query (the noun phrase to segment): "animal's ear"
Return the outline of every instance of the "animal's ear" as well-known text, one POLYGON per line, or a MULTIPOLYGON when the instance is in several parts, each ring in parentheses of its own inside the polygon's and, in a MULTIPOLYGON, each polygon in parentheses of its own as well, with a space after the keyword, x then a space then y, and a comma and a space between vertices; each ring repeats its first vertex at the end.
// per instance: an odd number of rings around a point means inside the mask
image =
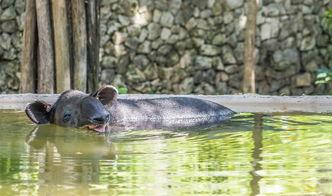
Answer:
POLYGON ((117 89, 115 87, 109 85, 102 87, 94 93, 90 95, 98 99, 103 105, 107 105, 111 106, 112 105, 116 102, 118 93, 117 89))
POLYGON ((49 123, 49 118, 50 120, 49 113, 51 107, 52 106, 42 101, 36 101, 26 106, 25 112, 30 119, 32 121, 37 124, 44 124, 49 123))

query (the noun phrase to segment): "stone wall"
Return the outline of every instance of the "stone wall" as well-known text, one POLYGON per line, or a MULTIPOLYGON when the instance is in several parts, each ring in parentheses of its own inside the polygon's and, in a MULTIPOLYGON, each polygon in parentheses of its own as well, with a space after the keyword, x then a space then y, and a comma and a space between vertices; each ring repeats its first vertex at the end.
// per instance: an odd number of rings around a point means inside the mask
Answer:
POLYGON ((19 82, 20 74, 19 72, 20 56, 22 45, 22 36, 23 28, 22 21, 24 17, 24 11, 25 7, 24 0, 0 0, 0 93, 11 93, 19 91, 19 82))
MULTIPOLYGON (((244 31, 247 10, 245 0, 193 0, 189 1, 179 0, 102 0, 101 15, 101 47, 100 51, 101 61, 100 80, 102 84, 113 84, 117 86, 126 86, 130 92, 155 93, 184 93, 227 94, 240 92, 243 65, 244 31)), ((285 95, 314 94, 326 93, 331 89, 331 85, 324 85, 316 86, 314 82, 317 68, 332 68, 332 32, 328 32, 322 19, 322 15, 327 8, 332 7, 330 0, 265 0, 259 5, 260 9, 257 18, 257 89, 259 94, 281 94, 285 95)), ((22 31, 22 23, 24 4, 21 0, 2 0, 0 11, 0 91, 5 92, 17 91, 19 80, 19 61, 22 31)))

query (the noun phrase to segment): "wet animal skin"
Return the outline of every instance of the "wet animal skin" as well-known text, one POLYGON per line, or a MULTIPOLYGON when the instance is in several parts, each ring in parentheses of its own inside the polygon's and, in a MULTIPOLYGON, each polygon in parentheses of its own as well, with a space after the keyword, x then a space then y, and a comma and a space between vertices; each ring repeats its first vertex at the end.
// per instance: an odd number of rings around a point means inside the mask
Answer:
POLYGON ((83 127, 100 132, 104 132, 112 130, 141 129, 176 129, 198 127, 207 127, 221 123, 231 118, 236 113, 231 110, 223 106, 210 101, 200 99, 185 97, 153 98, 155 99, 118 99, 118 91, 112 86, 105 86, 90 95, 76 90, 70 90, 63 92, 54 104, 50 105, 42 101, 36 101, 28 105, 25 110, 26 114, 34 123, 39 124, 51 123, 67 127, 83 127))

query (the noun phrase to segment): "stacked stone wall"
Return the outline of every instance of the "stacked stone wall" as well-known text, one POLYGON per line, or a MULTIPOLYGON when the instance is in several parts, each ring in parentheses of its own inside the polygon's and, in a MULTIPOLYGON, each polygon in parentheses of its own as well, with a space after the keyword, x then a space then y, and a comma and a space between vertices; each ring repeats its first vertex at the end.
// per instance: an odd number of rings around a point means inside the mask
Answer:
MULTIPOLYGON (((214 94, 228 94, 240 92, 243 67, 244 33, 247 9, 245 0, 193 0, 189 1, 179 0, 102 0, 100 25, 101 35, 100 61, 101 65, 100 76, 100 84, 113 84, 117 86, 126 86, 130 92, 151 93, 191 93, 214 94)), ((257 59, 257 92, 261 94, 295 95, 306 94, 324 94, 330 91, 332 85, 315 85, 314 83, 318 68, 332 68, 332 32, 328 30, 322 17, 324 12, 332 6, 331 0, 265 0, 260 2, 257 23, 256 51, 257 59)), ((2 0, 0 11, 0 91, 5 92, 17 92, 19 81, 19 59, 21 51, 22 21, 25 3, 20 0, 2 0)))

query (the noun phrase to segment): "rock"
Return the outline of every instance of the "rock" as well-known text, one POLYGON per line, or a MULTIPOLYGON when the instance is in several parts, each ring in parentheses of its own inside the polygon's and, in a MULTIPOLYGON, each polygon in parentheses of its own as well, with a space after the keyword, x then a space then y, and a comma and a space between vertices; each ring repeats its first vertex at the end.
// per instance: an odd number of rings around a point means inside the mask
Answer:
POLYGON ((119 57, 126 54, 127 53, 125 47, 122 45, 114 45, 114 55, 117 57, 119 57))
POLYGON ((193 77, 188 77, 190 78, 186 78, 178 85, 178 89, 175 91, 178 93, 188 94, 193 92, 194 86, 194 81, 193 77))
POLYGON ((316 44, 316 40, 314 36, 307 36, 309 37, 304 37, 301 42, 300 50, 302 51, 306 51, 310 50, 314 48, 316 44))
POLYGON ((214 0, 207 0, 207 6, 208 8, 212 8, 214 6, 216 1, 214 0))
POLYGON ((206 20, 200 19, 196 19, 197 23, 197 27, 196 25, 197 28, 205 30, 209 30, 211 28, 208 24, 206 20))
POLYGON ((170 38, 171 34, 171 30, 167 28, 163 28, 161 32, 160 36, 162 40, 168 40, 170 38))
POLYGON ((212 44, 215 45, 222 45, 226 43, 226 38, 225 34, 221 33, 220 33, 216 35, 215 35, 212 41, 212 44))
POLYGON ((18 28, 17 29, 17 24, 15 20, 8 20, 10 21, 6 21, 1 24, 1 30, 4 32, 12 33, 16 32, 18 28))
POLYGON ((153 41, 151 45, 152 49, 156 50, 157 49, 160 47, 161 44, 162 46, 163 42, 161 39, 155 39, 157 40, 153 41))
POLYGON ((223 19, 225 24, 230 24, 234 19, 233 13, 231 12, 225 12, 224 14, 224 18, 223 19))
POLYGON ((281 88, 279 91, 280 96, 289 96, 290 94, 290 89, 287 85, 286 87, 281 88))
POLYGON ((236 59, 237 62, 243 62, 244 50, 244 43, 242 42, 238 42, 236 48, 234 50, 233 54, 236 59))
POLYGON ((6 8, 15 4, 14 3, 15 0, 2 0, 1 2, 0 0, 1 4, 1 7, 5 9, 6 8))
POLYGON ((197 0, 193 0, 191 1, 193 5, 199 9, 204 9, 207 5, 207 1, 197 0))
POLYGON ((128 26, 129 25, 131 21, 130 22, 130 18, 128 18, 128 17, 123 15, 119 15, 118 17, 119 21, 120 22, 122 26, 128 26))
POLYGON ((200 16, 203 20, 204 19, 211 17, 212 13, 213 12, 209 9, 205 9, 207 10, 203 10, 200 14, 200 16))
POLYGON ((169 7, 172 13, 176 13, 180 8, 182 3, 182 0, 170 0, 169 3, 169 7))
POLYGON ((221 48, 213 45, 209 45, 205 44, 200 47, 200 51, 202 55, 210 56, 214 56, 220 54, 221 52, 221 48))
POLYGON ((317 39, 317 46, 322 47, 327 47, 329 38, 327 35, 320 35, 322 36, 318 36, 317 39))
POLYGON ((231 10, 241 7, 243 4, 244 3, 243 0, 226 0, 226 2, 228 6, 231 10))
POLYGON ((227 92, 227 84, 224 82, 219 82, 217 83, 216 84, 216 94, 223 95, 221 94, 226 94, 227 92))
POLYGON ((307 64, 305 66, 306 71, 311 72, 317 71, 318 70, 318 66, 316 62, 313 60, 311 61, 307 64))
POLYGON ((216 3, 215 1, 213 8, 212 6, 212 11, 213 15, 218 16, 216 15, 221 15, 223 10, 222 7, 222 6, 221 2, 217 1, 216 3))
POLYGON ((223 72, 220 72, 216 74, 216 81, 215 82, 216 84, 220 82, 220 81, 227 82, 229 79, 229 77, 227 73, 223 72))
POLYGON ((144 74, 140 69, 133 65, 128 66, 130 67, 126 73, 126 77, 128 82, 132 83, 132 84, 144 82, 146 81, 146 79, 144 74))
POLYGON ((211 95, 216 94, 215 90, 213 86, 209 84, 204 82, 205 83, 200 84, 199 86, 195 88, 195 93, 205 94, 207 95, 211 95))
POLYGON ((175 16, 174 23, 177 25, 182 25, 184 26, 192 16, 192 13, 188 10, 190 9, 186 9, 182 10, 176 13, 175 16))
POLYGON ((306 73, 296 75, 295 78, 295 83, 296 87, 301 87, 310 86, 312 81, 310 73, 306 72, 306 73))
POLYGON ((264 16, 271 17, 276 17, 282 14, 282 13, 285 14, 285 11, 282 5, 277 3, 272 3, 274 4, 270 4, 267 6, 263 7, 263 12, 264 16))
POLYGON ((107 6, 114 3, 118 1, 119 0, 102 0, 101 2, 101 6, 107 6))
POLYGON ((220 57, 214 57, 212 60, 212 66, 217 70, 224 70, 224 66, 220 57))
POLYGON ((158 23, 159 22, 161 17, 161 13, 160 10, 156 9, 155 9, 153 13, 153 22, 158 23))
POLYGON ((196 27, 198 23, 197 22, 195 18, 191 18, 190 21, 189 19, 185 26, 187 30, 191 30, 196 27))
POLYGON ((102 58, 101 65, 103 68, 115 68, 117 65, 117 58, 110 56, 106 56, 102 58))
POLYGON ((166 65, 168 66, 172 66, 178 63, 179 61, 179 56, 176 51, 172 50, 174 51, 172 51, 168 54, 166 58, 167 58, 166 65))
POLYGON ((294 48, 292 49, 288 49, 281 51, 280 50, 276 51, 273 55, 273 59, 275 63, 274 68, 277 70, 285 70, 285 69, 290 67, 291 66, 299 66, 300 61, 299 52, 298 53, 297 49, 294 48))
POLYGON ((212 68, 212 59, 208 57, 200 56, 196 56, 195 61, 194 59, 194 64, 197 68, 198 69, 208 69, 212 68))
POLYGON ((112 81, 114 77, 115 73, 116 72, 112 69, 103 69, 101 72, 101 81, 107 84, 111 84, 112 81))
POLYGON ((166 45, 162 45, 158 50, 158 54, 159 53, 163 55, 167 55, 172 49, 173 48, 172 45, 168 44, 164 44, 166 45))
POLYGON ((150 40, 154 40, 159 37, 161 32, 161 28, 159 24, 155 23, 150 23, 148 26, 148 34, 149 32, 148 39, 150 40))
POLYGON ((0 46, 5 50, 9 50, 11 47, 11 38, 9 34, 5 33, 4 33, 0 35, 0 46))
POLYGON ((15 48, 10 48, 9 50, 5 51, 4 51, 2 59, 11 61, 17 59, 17 52, 15 48))
POLYGON ((127 70, 130 60, 128 55, 124 55, 122 56, 121 56, 117 65, 116 71, 121 74, 124 74, 127 70))
POLYGON ((143 43, 146 39, 148 35, 148 32, 144 27, 141 31, 140 36, 139 34, 138 41, 141 43, 143 43))
POLYGON ((208 70, 200 71, 196 71, 194 77, 194 84, 200 84, 204 82, 213 83, 214 83, 215 74, 214 70, 210 69, 206 69, 208 70))
POLYGON ((120 32, 115 32, 112 37, 112 40, 114 44, 121 44, 126 41, 128 35, 126 33, 120 32))
POLYGON ((185 53, 180 59, 179 67, 184 68, 191 66, 192 62, 193 62, 191 53, 189 52, 185 52, 185 53))
POLYGON ((16 18, 16 14, 15 9, 12 5, 11 7, 9 7, 3 11, 0 17, 0 21, 3 21, 12 20, 16 18))
POLYGON ((134 57, 133 62, 134 64, 141 67, 145 67, 150 63, 148 59, 145 55, 138 55, 134 57))
POLYGON ((229 64, 236 64, 236 60, 232 52, 231 48, 227 47, 224 47, 222 51, 222 57, 224 64, 228 65, 229 64))
POLYGON ((278 19, 272 19, 262 25, 261 30, 260 36, 261 36, 262 41, 265 40, 277 37, 279 32, 279 23, 278 19))
POLYGON ((140 53, 145 54, 149 54, 151 51, 151 43, 149 41, 145 41, 147 42, 144 42, 138 47, 137 52, 140 53))
POLYGON ((174 73, 174 68, 170 67, 159 67, 158 72, 159 77, 164 80, 169 81, 170 81, 170 80, 174 73))
POLYGON ((139 44, 139 41, 137 39, 133 38, 128 38, 125 43, 125 47, 126 46, 132 49, 136 50, 139 44))
POLYGON ((147 79, 149 80, 153 80, 158 78, 158 70, 157 66, 156 66, 150 65, 152 66, 147 66, 147 67, 144 71, 144 73, 147 79))
POLYGON ((173 15, 169 12, 163 12, 161 16, 160 23, 163 27, 172 27, 174 20, 174 19, 173 15))
POLYGON ((225 66, 225 72, 229 74, 235 73, 239 70, 238 69, 237 65, 227 65, 229 66, 225 66))

